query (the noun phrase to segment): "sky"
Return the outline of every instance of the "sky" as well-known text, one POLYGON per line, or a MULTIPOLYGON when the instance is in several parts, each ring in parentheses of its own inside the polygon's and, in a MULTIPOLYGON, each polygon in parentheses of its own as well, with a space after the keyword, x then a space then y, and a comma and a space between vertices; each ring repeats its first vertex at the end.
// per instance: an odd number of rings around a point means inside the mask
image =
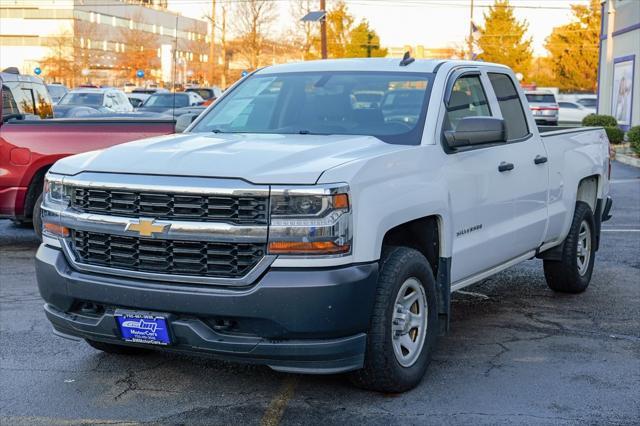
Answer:
MULTIPOLYGON (((416 45, 421 44, 428 48, 449 47, 463 44, 469 30, 470 8, 471 0, 346 0, 348 7, 357 20, 366 19, 381 38, 381 43, 384 47, 393 46, 416 45)), ((554 27, 567 23, 571 18, 570 4, 587 4, 589 0, 510 0, 518 20, 526 19, 529 24, 528 35, 532 37, 534 54, 538 56, 545 55, 544 42, 554 27)), ((202 18, 211 6, 211 0, 169 0, 170 8, 187 16, 202 18)), ((289 26, 292 19, 289 4, 292 0, 275 0, 280 10, 280 19, 274 26, 275 32, 282 31, 289 26)), ((474 0, 474 23, 482 25, 484 21, 483 15, 494 0, 474 0)), ((332 0, 327 0, 327 8, 331 7, 332 0)), ((226 0, 232 2, 239 0, 226 0)))

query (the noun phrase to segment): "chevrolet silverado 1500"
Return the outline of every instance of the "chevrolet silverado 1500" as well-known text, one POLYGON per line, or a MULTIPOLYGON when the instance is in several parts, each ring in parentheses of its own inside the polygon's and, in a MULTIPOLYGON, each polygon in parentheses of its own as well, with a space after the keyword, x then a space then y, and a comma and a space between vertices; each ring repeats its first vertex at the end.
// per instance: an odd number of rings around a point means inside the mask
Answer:
POLYGON ((206 353, 234 360, 266 364, 279 371, 310 373, 349 372, 355 384, 380 391, 405 391, 422 379, 439 334, 448 330, 450 294, 529 258, 543 258, 545 278, 552 291, 582 293, 590 282, 602 221, 609 218, 609 149, 605 132, 599 128, 557 130, 540 134, 512 70, 496 64, 458 61, 413 61, 407 57, 402 61, 387 59, 332 60, 281 65, 261 69, 237 83, 190 125, 185 134, 150 138, 59 160, 46 175, 43 209, 44 240, 37 253, 37 277, 47 316, 59 336, 84 340, 97 349, 118 354, 151 348, 206 353))

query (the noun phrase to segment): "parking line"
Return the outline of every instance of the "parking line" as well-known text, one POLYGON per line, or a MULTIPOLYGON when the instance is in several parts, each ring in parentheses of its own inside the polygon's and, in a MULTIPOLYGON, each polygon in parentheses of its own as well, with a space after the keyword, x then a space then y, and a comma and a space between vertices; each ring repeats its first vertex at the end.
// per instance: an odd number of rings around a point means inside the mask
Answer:
POLYGON ((601 232, 640 232, 640 229, 601 229, 601 232))
POLYGON ((19 426, 22 425, 27 425, 31 426, 36 425, 51 425, 78 426, 91 424, 94 425, 107 425, 130 426, 140 425, 142 423, 131 421, 116 420, 110 419, 89 419, 85 418, 75 419, 68 419, 52 417, 36 416, 10 416, 4 417, 0 416, 0 424, 7 424, 19 426))
POLYGON ((261 426, 275 426, 279 425, 287 405, 290 400, 293 396, 297 385, 297 376, 287 376, 285 379, 279 392, 272 400, 268 408, 261 419, 261 426))

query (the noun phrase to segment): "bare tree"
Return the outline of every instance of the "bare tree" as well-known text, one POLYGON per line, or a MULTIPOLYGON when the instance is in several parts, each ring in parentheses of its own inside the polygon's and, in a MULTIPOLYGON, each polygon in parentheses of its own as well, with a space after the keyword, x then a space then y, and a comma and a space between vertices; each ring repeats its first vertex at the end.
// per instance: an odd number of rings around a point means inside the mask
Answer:
POLYGON ((271 0, 247 0, 236 4, 234 16, 234 29, 241 44, 238 53, 250 69, 257 69, 261 64, 261 56, 270 30, 274 22, 277 18, 277 7, 275 1, 271 0))
POLYGON ((95 47, 92 43, 95 44, 97 40, 104 40, 102 31, 93 23, 78 20, 74 20, 73 51, 73 85, 75 86, 85 82, 82 73, 83 70, 89 70, 92 63, 97 63, 95 47))
POLYGON ((300 19, 310 12, 316 10, 318 5, 316 0, 301 0, 290 3, 290 11, 295 23, 291 31, 290 42, 292 46, 297 46, 301 54, 301 60, 317 59, 318 55, 314 48, 319 42, 319 25, 315 22, 302 22, 300 19))

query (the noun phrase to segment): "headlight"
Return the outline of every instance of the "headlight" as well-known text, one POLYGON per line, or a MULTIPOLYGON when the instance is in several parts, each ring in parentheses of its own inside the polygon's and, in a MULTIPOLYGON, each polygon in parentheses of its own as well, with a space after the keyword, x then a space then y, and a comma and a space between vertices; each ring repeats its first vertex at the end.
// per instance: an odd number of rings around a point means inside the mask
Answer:
POLYGON ((271 207, 268 250, 270 254, 291 255, 345 255, 351 252, 352 239, 351 230, 351 214, 348 187, 344 185, 326 187, 288 188, 273 187, 271 191, 271 207))
POLYGON ((70 199, 68 189, 63 183, 63 176, 49 173, 46 174, 44 183, 43 196, 43 200, 41 208, 42 216, 43 236, 47 236, 56 238, 69 236, 69 229, 61 225, 60 216, 61 211, 68 206, 70 199))

